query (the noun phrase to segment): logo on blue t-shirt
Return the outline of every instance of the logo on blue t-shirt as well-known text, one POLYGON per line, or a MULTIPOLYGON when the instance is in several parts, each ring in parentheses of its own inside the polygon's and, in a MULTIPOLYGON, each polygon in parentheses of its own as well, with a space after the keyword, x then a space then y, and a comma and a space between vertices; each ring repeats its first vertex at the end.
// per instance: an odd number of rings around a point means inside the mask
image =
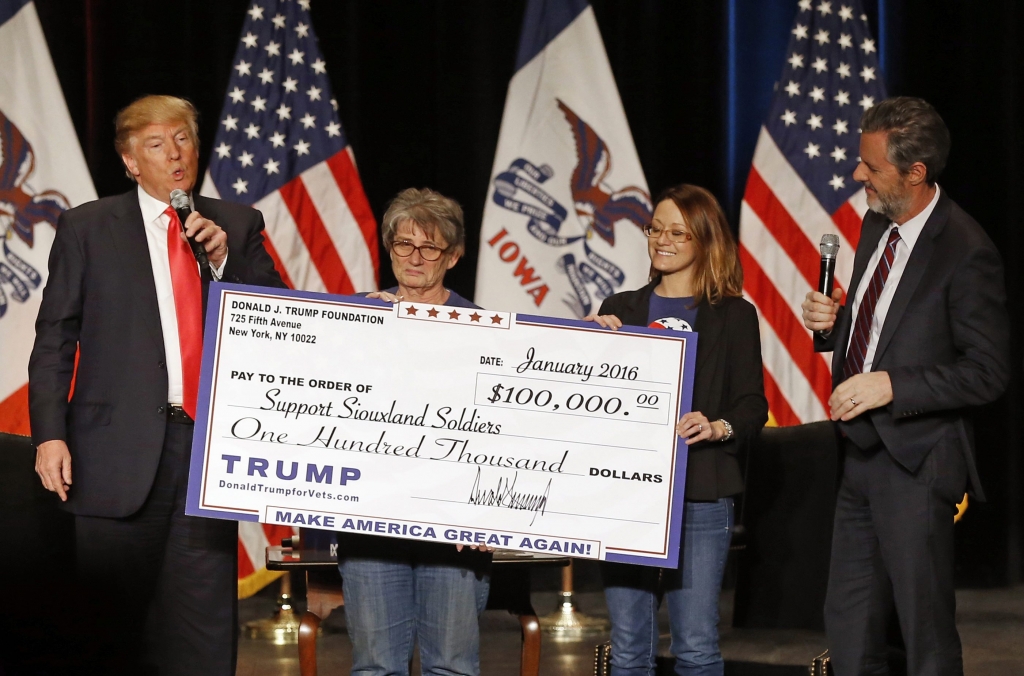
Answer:
POLYGON ((696 320, 697 310, 693 297, 667 298, 652 292, 649 303, 648 324, 649 328, 654 328, 692 332, 696 320))
POLYGON ((655 320, 649 324, 649 328, 653 328, 668 329, 678 331, 688 331, 692 333, 693 329, 689 322, 678 317, 664 317, 655 320))

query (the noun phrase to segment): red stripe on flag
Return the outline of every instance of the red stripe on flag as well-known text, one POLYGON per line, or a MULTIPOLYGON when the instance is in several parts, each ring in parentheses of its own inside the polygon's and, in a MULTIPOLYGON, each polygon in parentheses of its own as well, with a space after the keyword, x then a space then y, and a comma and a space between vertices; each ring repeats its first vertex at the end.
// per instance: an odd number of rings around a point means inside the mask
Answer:
POLYGON ((248 552, 245 548, 240 537, 237 541, 238 575, 238 579, 243 579, 251 575, 256 571, 249 556, 248 552))
POLYGON ((832 219, 851 247, 856 248, 858 244, 861 230, 862 219, 857 213, 848 200, 838 209, 832 215, 832 219))
POLYGON ((769 404, 769 409, 779 426, 792 426, 801 424, 801 420, 792 409, 788 401, 767 369, 763 369, 765 394, 769 404))
POLYGON ((831 376, 824 359, 815 352, 812 338, 774 286, 756 260, 741 243, 739 252, 744 274, 744 286, 789 353, 794 362, 807 379, 824 408, 828 409, 827 401, 831 390, 831 376))
POLYGON ((279 191, 292 216, 298 230, 325 285, 327 292, 337 294, 352 294, 356 291, 334 244, 321 219, 319 214, 300 177, 296 177, 281 187, 279 191))
POLYGON ((31 434, 29 414, 28 395, 28 384, 26 383, 0 403, 0 432, 4 432, 17 435, 29 436, 31 434))
POLYGON ((795 268, 800 272, 811 288, 817 288, 821 253, 807 237, 793 218, 764 181, 753 165, 748 178, 744 199, 749 205, 788 256, 795 268))
POLYGON ((358 171, 352 162, 347 150, 342 150, 327 160, 328 165, 351 212, 358 223, 364 240, 372 260, 375 277, 379 274, 379 258, 377 234, 377 225, 359 178, 358 171))
POLYGON ((295 289, 294 285, 281 258, 269 238, 264 232, 264 237, 263 241, 264 247, 268 254, 272 258, 275 268, 288 288, 295 289))

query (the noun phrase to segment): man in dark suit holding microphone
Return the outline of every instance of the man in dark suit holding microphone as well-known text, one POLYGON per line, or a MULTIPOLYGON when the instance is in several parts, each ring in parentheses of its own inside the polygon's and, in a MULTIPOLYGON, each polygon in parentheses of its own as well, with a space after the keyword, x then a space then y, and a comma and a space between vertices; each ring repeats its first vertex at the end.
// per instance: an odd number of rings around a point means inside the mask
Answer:
POLYGON ((830 653, 837 676, 886 673, 886 624, 894 603, 907 649, 908 675, 962 675, 961 645, 955 624, 953 517, 966 489, 983 498, 976 468, 970 409, 999 398, 1009 379, 1009 327, 1000 255, 982 228, 935 184, 947 160, 950 144, 948 129, 933 107, 919 98, 901 97, 884 101, 865 112, 861 122, 860 160, 853 177, 865 185, 869 209, 864 219, 846 304, 840 308, 841 292, 836 289, 831 298, 811 291, 802 305, 804 324, 815 333, 816 349, 833 352, 833 393, 828 404, 842 440, 842 477, 837 499, 830 576, 825 612, 830 653))
POLYGON ((91 590, 103 592, 103 603, 91 609, 111 644, 97 649, 96 673, 234 675, 237 643, 236 592, 237 524, 185 516, 184 509, 202 349, 203 299, 207 284, 182 229, 206 250, 213 279, 283 287, 263 244, 263 218, 254 209, 193 195, 198 163, 197 112, 190 102, 170 96, 146 96, 134 102, 117 115, 115 146, 138 189, 80 206, 61 215, 49 261, 49 275, 36 324, 36 339, 29 366, 30 411, 33 440, 37 447, 36 471, 46 489, 56 492, 75 516, 79 580, 91 590), (191 210, 184 224, 168 203, 174 189, 190 194, 191 210), (74 373, 74 394, 68 402, 74 373))

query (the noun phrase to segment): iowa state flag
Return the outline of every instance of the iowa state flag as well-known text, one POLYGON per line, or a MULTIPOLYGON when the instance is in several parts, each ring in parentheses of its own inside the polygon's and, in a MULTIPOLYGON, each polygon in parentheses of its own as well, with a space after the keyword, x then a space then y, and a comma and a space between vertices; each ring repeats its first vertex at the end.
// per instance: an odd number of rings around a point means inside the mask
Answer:
POLYGON ((27 367, 35 333, 34 325, 47 275, 47 261, 60 212, 96 198, 96 193, 77 138, 33 3, 25 0, 0 0, 0 432, 29 435, 27 367))
POLYGON ((651 199, 593 12, 585 0, 530 0, 526 9, 514 76, 510 81, 482 225, 475 302, 485 307, 553 316, 581 317, 597 310, 602 299, 618 291, 637 288, 648 282, 649 261, 643 227, 652 217, 651 199))

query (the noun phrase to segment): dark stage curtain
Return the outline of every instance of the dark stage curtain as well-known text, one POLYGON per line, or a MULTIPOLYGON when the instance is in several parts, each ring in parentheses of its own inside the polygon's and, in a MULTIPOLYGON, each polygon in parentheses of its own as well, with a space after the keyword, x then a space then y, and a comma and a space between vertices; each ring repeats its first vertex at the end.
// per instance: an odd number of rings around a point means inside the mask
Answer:
MULTIPOLYGON (((467 297, 473 297, 478 233, 508 81, 512 74, 525 1, 479 2, 448 0, 313 0, 313 21, 370 203, 379 218, 389 197, 408 186, 430 186, 458 199, 465 207, 468 229, 467 256, 448 276, 449 285, 467 297)), ((1021 579, 1022 465, 1021 322, 1019 318, 1024 281, 1010 253, 1021 249, 1022 227, 1017 198, 1022 165, 1020 68, 1024 60, 1024 11, 1015 0, 974 3, 945 0, 865 0, 869 20, 885 22, 889 93, 921 95, 934 103, 952 128, 953 152, 942 186, 988 230, 1008 258, 1007 283, 1014 315, 1014 379, 1007 397, 978 414, 979 465, 991 502, 973 506, 958 530, 960 581, 969 584, 1003 584, 1021 579)), ((797 0, 734 1, 700 0, 593 0, 593 5, 651 192, 682 180, 707 186, 722 198, 735 223, 756 129, 729 129, 726 111, 729 21, 758 10, 782 26, 797 0)), ((133 0, 35 0, 55 64, 99 194, 110 195, 131 187, 112 148, 114 112, 144 92, 189 96, 202 111, 203 169, 209 154, 248 0, 141 2, 133 0)), ((739 73, 741 111, 764 106, 785 54, 769 49, 754 71, 739 73)), ((381 283, 394 281, 386 268, 381 283)))

